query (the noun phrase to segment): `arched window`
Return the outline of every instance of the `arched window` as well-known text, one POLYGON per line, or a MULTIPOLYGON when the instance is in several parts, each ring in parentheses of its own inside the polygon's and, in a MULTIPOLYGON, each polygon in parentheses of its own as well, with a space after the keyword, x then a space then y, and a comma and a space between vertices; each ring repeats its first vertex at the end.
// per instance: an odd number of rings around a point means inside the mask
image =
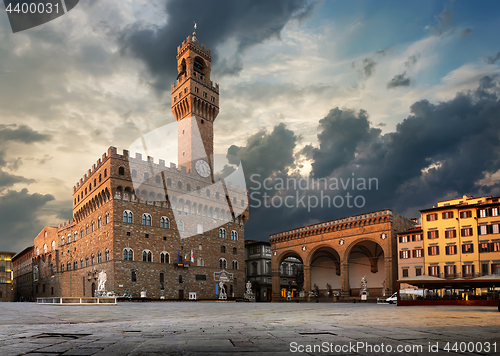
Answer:
POLYGON ((232 230, 231 233, 231 240, 238 240, 238 234, 236 230, 232 230))
POLYGON ((167 263, 168 265, 169 261, 169 254, 166 252, 162 252, 160 255, 160 262, 163 263, 167 263))
POLYGON ((55 251, 56 247, 56 245, 55 241, 52 241, 51 246, 51 251, 55 251))
POLYGON ((80 238, 83 238, 83 229, 81 229, 80 232, 80 238))
POLYGON ((148 180, 149 179, 149 175, 146 171, 144 174, 144 180, 148 180))
POLYGON ((125 174, 125 170, 124 167, 119 167, 119 175, 124 175, 125 174))
POLYGON ((102 261, 102 254, 99 252, 97 255, 97 263, 101 263, 102 261))
POLYGON ((134 222, 133 221, 133 215, 131 211, 127 210, 126 209, 123 213, 123 222, 130 223, 134 222))
POLYGON ((88 235, 89 231, 89 227, 90 226, 86 225, 85 230, 85 235, 88 235))
POLYGON ((77 270, 78 266, 78 263, 75 261, 73 264, 73 269, 76 270, 77 270))
POLYGON ((191 191, 191 187, 189 183, 187 184, 186 185, 186 189, 187 191, 191 191))
POLYGON ((178 188, 181 189, 182 189, 182 182, 180 181, 178 181, 178 188))
POLYGON ((226 250, 225 246, 221 246, 220 251, 221 249, 221 253, 225 253, 226 251, 226 250))
POLYGON ((71 234, 68 234, 67 237, 67 242, 70 243, 72 242, 71 238, 71 234))
POLYGON ((160 227, 163 228, 169 228, 169 219, 166 217, 161 217, 160 223, 160 227))
POLYGON ((95 224, 92 220, 91 225, 91 232, 94 232, 95 230, 95 224))
POLYGON ((105 260, 106 262, 109 261, 109 252, 107 249, 105 252, 105 260))
POLYGON ((102 180, 102 176, 100 173, 99 178, 99 182, 100 184, 102 180))
POLYGON ((233 254, 236 255, 237 253, 237 249, 235 246, 233 249, 233 254))
POLYGON ((94 265, 95 263, 95 256, 93 255, 91 255, 91 265, 94 265))
POLYGON ((167 186, 172 186, 172 182, 171 178, 167 178, 167 186))
POLYGON ((102 224, 102 220, 100 216, 97 221, 97 227, 98 229, 101 228, 102 224))
POLYGON ((161 177, 158 175, 157 174, 155 178, 156 182, 156 183, 160 184, 161 182, 161 177))
POLYGON ((88 267, 89 265, 89 260, 87 256, 85 259, 85 267, 88 267))
POLYGON ((80 269, 83 268, 83 259, 80 259, 80 269))
POLYGON ((151 226, 152 219, 150 214, 145 214, 147 213, 143 214, 142 219, 142 225, 151 226))
POLYGON ((233 270, 237 270, 238 268, 238 261, 234 260, 232 262, 232 268, 233 270))
POLYGON ((63 235, 61 238, 61 245, 64 245, 65 241, 65 237, 63 235))
POLYGON ((220 228, 219 231, 219 237, 222 238, 226 238, 226 230, 224 228, 220 228))
POLYGON ((179 231, 183 231, 184 228, 183 223, 180 219, 178 222, 178 229, 179 231))
POLYGON ((44 254, 47 253, 47 246, 45 243, 43 246, 43 252, 44 254))
POLYGON ((123 251, 123 260, 128 260, 133 261, 133 250, 130 248, 125 248, 123 251))
POLYGON ((109 213, 106 213, 104 219, 104 223, 105 225, 109 223, 109 213))
POLYGON ((203 258, 198 258, 197 261, 197 266, 204 266, 204 262, 203 258))
POLYGON ((104 177, 107 177, 107 169, 105 169, 104 172, 104 177))
POLYGON ((97 185, 97 179, 94 179, 94 187, 98 186, 97 185))
POLYGON ((225 258, 220 258, 219 261, 219 268, 222 269, 226 269, 227 267, 227 262, 225 258))
POLYGON ((73 235, 73 240, 76 241, 77 241, 78 235, 79 234, 75 231, 73 235))
POLYGON ((152 262, 152 255, 151 251, 147 250, 144 250, 142 254, 143 260, 143 262, 152 262))

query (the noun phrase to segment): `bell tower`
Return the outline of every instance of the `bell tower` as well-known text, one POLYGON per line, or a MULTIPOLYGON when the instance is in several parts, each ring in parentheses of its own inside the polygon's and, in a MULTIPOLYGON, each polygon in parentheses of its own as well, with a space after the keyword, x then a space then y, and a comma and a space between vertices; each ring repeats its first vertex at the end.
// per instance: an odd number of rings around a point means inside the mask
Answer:
MULTIPOLYGON (((178 74, 176 82, 172 86, 172 111, 178 123, 178 166, 185 166, 187 170, 195 174, 195 165, 198 160, 202 159, 206 161, 212 170, 213 140, 213 125, 219 111, 219 85, 210 81, 211 65, 211 51, 198 41, 194 31, 177 49, 177 60, 178 74)), ((214 177, 211 172, 210 178, 214 177)))

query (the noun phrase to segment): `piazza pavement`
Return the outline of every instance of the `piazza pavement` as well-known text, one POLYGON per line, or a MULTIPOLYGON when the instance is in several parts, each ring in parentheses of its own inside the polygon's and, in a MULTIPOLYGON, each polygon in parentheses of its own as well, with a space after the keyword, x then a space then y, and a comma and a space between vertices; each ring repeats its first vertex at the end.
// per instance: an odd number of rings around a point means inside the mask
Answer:
POLYGON ((238 303, 169 302, 129 303, 108 306, 70 306, 38 305, 34 303, 0 303, 0 356, 23 355, 35 356, 50 355, 138 356, 143 355, 261 355, 266 356, 295 355, 456 355, 500 355, 500 314, 496 307, 428 306, 399 307, 394 305, 366 303, 238 303), (450 350, 454 344, 455 350, 444 351, 448 342, 450 350))

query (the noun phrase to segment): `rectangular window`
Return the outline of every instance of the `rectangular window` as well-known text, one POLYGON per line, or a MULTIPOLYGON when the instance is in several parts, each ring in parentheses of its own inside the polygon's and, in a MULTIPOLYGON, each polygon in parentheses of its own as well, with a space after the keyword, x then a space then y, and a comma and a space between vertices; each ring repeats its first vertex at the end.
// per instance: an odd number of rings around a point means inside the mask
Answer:
POLYGON ((195 87, 195 93, 198 93, 199 91, 198 87, 195 87))
POLYGON ((446 255, 456 255, 457 253, 456 245, 448 245, 450 246, 446 246, 446 255))
POLYGON ((451 211, 447 211, 449 212, 443 212, 442 214, 442 218, 445 219, 449 219, 453 218, 453 212, 451 211))
POLYGON ((481 225, 483 226, 478 226, 478 234, 481 235, 486 235, 487 233, 487 226, 485 225, 481 225))
POLYGON ((491 211, 491 216, 498 216, 498 207, 494 207, 496 208, 492 208, 491 211))
POLYGON ((407 238, 410 236, 405 235, 404 236, 400 236, 399 238, 399 242, 402 243, 407 243, 409 239, 407 238))
POLYGON ((408 268, 403 268, 402 271, 402 277, 408 277, 408 268))
POLYGON ((203 97, 206 98, 207 98, 207 92, 203 92, 203 97))
POLYGON ((482 218, 487 217, 487 210, 485 209, 481 209, 477 212, 479 213, 479 217, 482 218))
POLYGON ((455 238, 456 236, 456 230, 446 230, 445 233, 445 238, 455 238))
POLYGON ((439 246, 429 246, 428 249, 428 254, 431 255, 439 255, 439 246))
POLYGON ((428 231, 428 239, 434 239, 438 238, 438 231, 436 230, 432 230, 434 231, 428 231))
POLYGON ((475 269, 473 264, 469 264, 471 265, 463 265, 462 268, 463 277, 472 277, 474 273, 474 269, 475 269))
POLYGON ((461 230, 461 236, 464 237, 468 236, 472 236, 472 228, 464 228, 462 229, 461 230))
POLYGON ((428 269, 428 274, 431 276, 437 276, 435 277, 439 276, 439 268, 440 270, 439 266, 429 266, 428 269))
POLYGON ((484 242, 479 244, 479 252, 483 253, 490 252, 490 248, 489 250, 490 244, 486 242, 484 242))
POLYGON ((435 214, 428 214, 426 218, 428 222, 429 221, 433 221, 437 220, 437 213, 433 213, 435 214))
POLYGON ((422 234, 414 234, 416 235, 412 235, 412 241, 414 242, 418 241, 422 241, 422 234))
POLYGON ((472 211, 468 210, 470 211, 461 211, 460 213, 460 217, 461 219, 466 218, 471 218, 472 216, 472 211))
POLYGON ((402 250, 404 251, 400 251, 400 258, 403 259, 408 259, 409 257, 409 250, 402 250))
POLYGON ((131 278, 132 282, 136 282, 137 278, 136 273, 136 271, 132 271, 131 274, 131 278))
POLYGON ((414 250, 413 251, 413 257, 416 258, 421 258, 423 254, 423 249, 416 249, 414 250))
POLYGON ((445 267, 445 278, 454 278, 456 273, 456 266, 454 265, 448 265, 446 266, 445 267))
POLYGON ((422 268, 420 267, 415 267, 415 275, 417 276, 421 276, 422 274, 422 268))
POLYGON ((195 274, 195 279, 198 280, 206 280, 206 275, 201 275, 197 274, 196 276, 195 274))
POLYGON ((491 250, 494 252, 499 252, 500 250, 500 242, 492 242, 491 246, 492 244, 491 250))
POLYGON ((179 283, 183 283, 183 280, 182 275, 179 275, 179 283))
POLYGON ((254 246, 250 248, 250 254, 259 254, 260 252, 260 246, 254 246))
POLYGON ((500 275, 500 264, 492 264, 491 268, 492 270, 492 274, 500 275))
POLYGON ((469 244, 463 244, 462 247, 462 253, 466 254, 467 253, 473 253, 473 244, 471 243, 467 243, 469 244))
POLYGON ((493 225, 492 226, 492 233, 494 234, 498 234, 499 232, 499 225, 497 224, 493 225))

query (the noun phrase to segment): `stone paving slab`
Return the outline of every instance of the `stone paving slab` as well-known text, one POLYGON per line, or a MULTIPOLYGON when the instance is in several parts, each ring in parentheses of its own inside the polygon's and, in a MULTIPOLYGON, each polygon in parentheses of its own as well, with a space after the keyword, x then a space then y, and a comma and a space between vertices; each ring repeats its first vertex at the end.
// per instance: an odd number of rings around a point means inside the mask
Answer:
POLYGON ((363 350, 327 353, 347 355, 463 355, 494 355, 494 352, 450 353, 443 350, 446 342, 497 342, 497 354, 500 354, 500 314, 492 307, 462 307, 448 306, 402 307, 372 304, 262 303, 127 303, 97 308, 39 305, 32 303, 0 303, 3 318, 0 327, 0 356, 21 355, 33 356, 40 355, 60 356, 64 355, 105 356, 180 355, 192 356, 229 355, 326 355, 322 352, 291 353, 291 345, 318 345, 324 343, 340 346, 359 342, 374 345, 389 345, 394 348, 400 345, 424 345, 424 352, 382 353, 368 353, 363 350), (427 349, 429 343, 440 343, 438 352, 429 353, 427 349))

